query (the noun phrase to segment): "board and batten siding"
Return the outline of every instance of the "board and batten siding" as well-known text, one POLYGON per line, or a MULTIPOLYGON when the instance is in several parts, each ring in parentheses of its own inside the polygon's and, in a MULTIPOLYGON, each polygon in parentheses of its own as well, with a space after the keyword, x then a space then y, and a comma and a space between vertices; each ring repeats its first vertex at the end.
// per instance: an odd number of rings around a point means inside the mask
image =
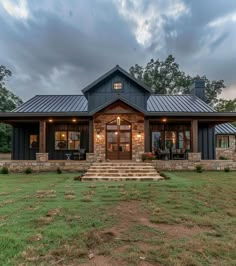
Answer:
POLYGON ((214 126, 204 125, 199 124, 198 129, 198 151, 202 153, 202 159, 205 160, 211 160, 216 158, 215 133, 215 128, 214 126))
POLYGON ((100 106, 111 100, 117 96, 120 96, 124 98, 128 101, 136 105, 144 110, 147 110, 147 101, 150 93, 146 91, 138 85, 120 73, 116 73, 101 82, 87 92, 86 96, 88 100, 88 111, 92 111, 100 106), (113 83, 120 82, 123 84, 123 88, 121 90, 117 90, 113 89, 113 83))
POLYGON ((13 124, 12 151, 12 159, 15 160, 35 160, 37 155, 35 154, 39 152, 39 148, 30 148, 30 135, 38 135, 39 133, 39 124, 37 123, 18 123, 14 125, 13 124))

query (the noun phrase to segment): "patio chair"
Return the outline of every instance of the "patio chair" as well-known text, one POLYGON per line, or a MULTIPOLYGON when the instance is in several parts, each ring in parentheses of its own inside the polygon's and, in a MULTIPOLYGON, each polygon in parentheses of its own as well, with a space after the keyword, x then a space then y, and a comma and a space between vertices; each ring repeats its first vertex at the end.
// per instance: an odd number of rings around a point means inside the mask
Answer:
POLYGON ((76 152, 73 154, 74 158, 75 161, 76 159, 79 160, 85 160, 86 158, 86 149, 78 149, 78 152, 76 152))

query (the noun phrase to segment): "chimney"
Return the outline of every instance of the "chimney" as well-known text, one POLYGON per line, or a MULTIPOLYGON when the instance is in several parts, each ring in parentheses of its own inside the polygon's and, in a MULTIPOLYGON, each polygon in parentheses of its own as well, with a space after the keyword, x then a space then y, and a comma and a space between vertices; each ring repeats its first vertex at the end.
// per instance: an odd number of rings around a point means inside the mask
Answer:
POLYGON ((205 95, 205 81, 201 79, 196 79, 198 80, 194 80, 192 85, 191 88, 191 94, 199 98, 204 101, 206 100, 205 95))

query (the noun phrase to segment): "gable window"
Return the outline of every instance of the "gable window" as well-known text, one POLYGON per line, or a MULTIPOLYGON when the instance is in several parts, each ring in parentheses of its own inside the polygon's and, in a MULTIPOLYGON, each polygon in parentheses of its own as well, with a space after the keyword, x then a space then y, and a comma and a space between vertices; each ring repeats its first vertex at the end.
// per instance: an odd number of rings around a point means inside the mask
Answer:
POLYGON ((217 148, 229 148, 229 136, 223 135, 218 135, 217 138, 217 148))
POLYGON ((30 141, 29 139, 30 144, 29 142, 30 149, 37 149, 39 145, 38 140, 38 135, 35 134, 31 134, 30 137, 30 141))
POLYGON ((123 83, 121 82, 114 82, 113 85, 113 89, 116 90, 121 90, 123 87, 123 83))

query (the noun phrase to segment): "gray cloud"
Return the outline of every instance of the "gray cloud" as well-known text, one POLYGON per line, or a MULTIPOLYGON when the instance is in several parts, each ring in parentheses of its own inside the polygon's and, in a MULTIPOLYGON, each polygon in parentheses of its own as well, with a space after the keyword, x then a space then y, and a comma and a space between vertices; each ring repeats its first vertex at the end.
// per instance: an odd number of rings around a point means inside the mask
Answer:
POLYGON ((13 76, 8 83, 10 88, 25 100, 36 94, 79 94, 82 88, 118 63, 127 69, 135 63, 144 64, 151 58, 164 57, 171 53, 176 57, 177 61, 188 74, 205 74, 213 79, 225 79, 226 83, 230 88, 225 95, 229 97, 234 97, 232 88, 236 85, 236 80, 234 72, 236 59, 236 55, 234 46, 236 33, 235 21, 229 17, 236 11, 236 0, 219 1, 206 0, 202 1, 176 0, 161 1, 157 0, 144 0, 139 4, 132 0, 115 0, 61 1, 32 0, 27 2, 28 17, 23 19, 15 16, 6 11, 0 3, 0 64, 4 64, 13 71, 13 76))

